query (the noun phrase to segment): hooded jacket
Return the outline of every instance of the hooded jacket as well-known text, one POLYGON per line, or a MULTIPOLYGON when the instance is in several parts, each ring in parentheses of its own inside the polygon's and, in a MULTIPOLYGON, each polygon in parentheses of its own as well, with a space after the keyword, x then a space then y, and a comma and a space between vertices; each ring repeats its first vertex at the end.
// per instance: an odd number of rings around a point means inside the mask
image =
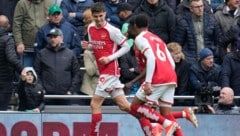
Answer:
POLYGON ((42 86, 39 82, 38 84, 38 79, 37 75, 35 71, 32 67, 27 67, 25 68, 26 72, 31 72, 33 73, 34 79, 33 83, 28 83, 24 81, 20 81, 18 88, 19 102, 19 111, 34 110, 32 109, 39 108, 41 112, 43 110, 45 106, 44 101, 44 91, 42 86))

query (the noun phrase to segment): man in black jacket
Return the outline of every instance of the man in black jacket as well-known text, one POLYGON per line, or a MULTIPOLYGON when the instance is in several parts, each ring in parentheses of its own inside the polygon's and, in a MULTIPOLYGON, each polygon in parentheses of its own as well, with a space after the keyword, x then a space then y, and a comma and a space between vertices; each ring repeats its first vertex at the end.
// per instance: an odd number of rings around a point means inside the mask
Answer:
MULTIPOLYGON (((76 88, 78 83, 79 83, 79 75, 80 69, 77 58, 76 57, 73 51, 67 48, 63 43, 63 33, 60 29, 56 28, 54 28, 50 30, 50 31, 47 35, 49 38, 49 44, 43 49, 38 53, 35 62, 35 69, 40 81, 41 82, 43 87, 46 91, 46 94, 53 95, 71 95, 76 88)), ((70 104, 68 100, 52 101, 47 101, 46 99, 46 104, 61 105, 63 105, 70 104)))
POLYGON ((17 55, 15 51, 15 43, 13 39, 13 38, 8 35, 8 31, 10 27, 9 21, 7 17, 2 15, 0 15, 0 110, 7 110, 11 97, 13 89, 13 87, 12 83, 14 79, 15 75, 15 71, 19 72, 20 73, 22 71, 23 67, 18 59, 17 55))

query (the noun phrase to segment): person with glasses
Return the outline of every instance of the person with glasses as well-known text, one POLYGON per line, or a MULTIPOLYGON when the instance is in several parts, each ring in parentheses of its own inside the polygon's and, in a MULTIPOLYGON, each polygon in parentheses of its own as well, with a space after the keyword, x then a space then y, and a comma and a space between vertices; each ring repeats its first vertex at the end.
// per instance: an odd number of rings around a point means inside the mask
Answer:
POLYGON ((175 34, 174 39, 174 41, 180 44, 181 45, 187 61, 192 65, 195 61, 196 63, 199 58, 199 53, 202 49, 206 47, 211 49, 213 52, 214 57, 216 63, 220 64, 218 51, 220 38, 222 34, 222 31, 219 24, 211 13, 204 12, 204 5, 203 0, 190 0, 190 14, 182 14, 182 15, 177 22, 175 34))

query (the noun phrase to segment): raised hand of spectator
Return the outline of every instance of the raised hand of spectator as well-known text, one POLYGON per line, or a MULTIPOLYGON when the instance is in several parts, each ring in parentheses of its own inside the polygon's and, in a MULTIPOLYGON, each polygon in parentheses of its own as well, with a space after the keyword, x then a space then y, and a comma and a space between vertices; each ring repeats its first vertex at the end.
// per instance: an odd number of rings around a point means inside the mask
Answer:
POLYGON ((24 81, 26 80, 26 76, 27 74, 25 69, 23 69, 21 73, 21 80, 24 81))

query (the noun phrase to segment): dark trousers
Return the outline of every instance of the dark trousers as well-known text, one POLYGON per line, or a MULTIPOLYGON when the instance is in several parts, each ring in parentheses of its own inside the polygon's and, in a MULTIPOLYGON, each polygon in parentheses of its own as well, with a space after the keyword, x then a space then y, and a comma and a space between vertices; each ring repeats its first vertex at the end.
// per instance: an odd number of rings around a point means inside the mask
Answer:
POLYGON ((6 111, 8 108, 11 98, 13 89, 11 83, 8 83, 4 84, 0 84, 0 111, 6 111))

